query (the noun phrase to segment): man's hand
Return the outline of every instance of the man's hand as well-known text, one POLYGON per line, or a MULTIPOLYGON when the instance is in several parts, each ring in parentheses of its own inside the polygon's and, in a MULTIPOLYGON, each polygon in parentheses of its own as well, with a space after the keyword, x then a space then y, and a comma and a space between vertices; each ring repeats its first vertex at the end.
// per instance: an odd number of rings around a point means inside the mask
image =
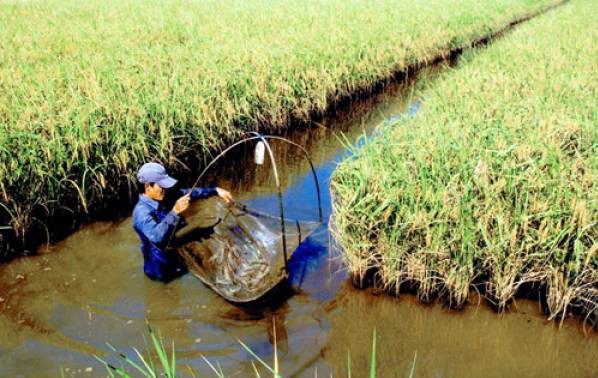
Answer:
POLYGON ((218 196, 228 204, 234 202, 233 198, 229 191, 226 190, 218 187, 216 189, 218 196))
POLYGON ((190 194, 186 194, 178 199, 175 204, 173 208, 173 211, 178 215, 180 214, 189 208, 190 202, 190 194))

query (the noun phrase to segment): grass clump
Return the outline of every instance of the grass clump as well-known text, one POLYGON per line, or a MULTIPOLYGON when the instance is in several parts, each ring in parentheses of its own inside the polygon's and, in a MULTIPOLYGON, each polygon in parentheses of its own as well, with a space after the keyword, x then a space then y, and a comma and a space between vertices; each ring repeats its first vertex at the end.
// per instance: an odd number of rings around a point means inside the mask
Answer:
MULTIPOLYGON (((103 364, 111 378, 131 378, 135 377, 154 378, 160 377, 175 378, 180 376, 177 372, 176 357, 174 343, 172 345, 172 351, 169 357, 162 335, 156 335, 148 322, 148 333, 151 339, 152 348, 147 350, 145 357, 137 348, 133 348, 136 355, 136 359, 118 351, 108 343, 108 345, 112 351, 117 353, 121 361, 121 366, 117 367, 96 355, 97 360, 103 364), (159 363, 155 363, 152 354, 156 354, 159 363), (130 369, 136 373, 129 373, 130 369)), ((240 340, 237 341, 251 357, 252 373, 245 372, 245 376, 253 376, 258 378, 262 376, 257 368, 258 364, 264 367, 273 378, 283 378, 279 365, 279 358, 277 350, 275 322, 273 323, 274 343, 274 353, 272 366, 267 363, 248 346, 240 340)), ((370 378, 376 378, 376 331, 374 328, 372 342, 372 350, 370 360, 370 378)), ((213 374, 209 375, 219 378, 225 378, 226 376, 219 363, 214 364, 204 356, 200 355, 213 374)), ((414 358, 408 377, 413 378, 415 371, 417 352, 414 358)), ((349 354, 347 362, 348 373, 346 377, 351 378, 351 360, 349 354)), ((188 366, 191 376, 196 377, 192 369, 188 366)), ((314 372, 314 376, 318 377, 317 368, 314 372)), ((61 368, 61 376, 64 377, 64 372, 61 368)))
POLYGON ((145 357, 137 348, 133 348, 138 361, 118 351, 108 343, 108 345, 113 352, 116 352, 124 364, 119 367, 114 366, 100 357, 96 357, 105 367, 110 377, 131 378, 135 376, 128 372, 126 367, 132 368, 139 377, 152 378, 162 377, 169 378, 177 378, 177 367, 174 343, 172 343, 172 350, 169 357, 168 351, 164 344, 162 336, 154 332, 152 327, 147 323, 148 333, 151 340, 152 349, 148 348, 148 351, 145 357), (152 354, 157 356, 158 363, 155 362, 152 354))
POLYGON ((468 54, 460 66, 423 92, 424 106, 417 117, 400 121, 384 129, 381 136, 355 151, 355 156, 340 164, 333 176, 331 187, 334 196, 333 229, 356 280, 363 279, 369 270, 375 270, 376 285, 397 292, 403 283, 411 283, 423 301, 442 296, 457 308, 465 303, 472 288, 479 289, 500 309, 504 309, 515 295, 522 292, 540 293, 550 318, 563 317, 570 311, 578 311, 595 320, 598 314, 598 109, 598 88, 595 74, 598 70, 597 20, 598 4, 592 1, 575 1, 533 20, 481 51, 468 54))
MULTIPOLYGON (((93 214, 130 187, 136 168, 147 159, 158 160, 173 168, 184 168, 180 158, 192 153, 202 157, 248 129, 285 128, 291 119, 305 120, 332 107, 342 98, 368 89, 411 65, 424 63, 506 26, 512 21, 555 4, 557 0, 527 0, 483 1, 467 0, 423 1, 293 1, 273 3, 265 0, 244 2, 188 1, 32 1, 0 2, 0 224, 13 230, 0 229, 0 255, 8 253, 7 244, 24 244, 28 230, 44 229, 52 217, 75 217, 84 213, 93 214)), ((48 231, 60 227, 58 221, 48 231)))

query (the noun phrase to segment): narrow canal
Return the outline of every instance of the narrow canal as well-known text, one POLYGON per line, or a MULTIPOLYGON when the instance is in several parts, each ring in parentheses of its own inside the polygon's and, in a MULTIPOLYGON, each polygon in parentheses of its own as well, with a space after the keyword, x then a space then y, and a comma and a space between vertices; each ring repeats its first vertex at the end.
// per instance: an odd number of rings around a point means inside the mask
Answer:
MULTIPOLYGON (((337 252, 331 249, 328 230, 325 223, 298 249, 290 263, 291 281, 297 293, 279 306, 248 311, 224 301, 190 274, 166 285, 149 280, 143 274, 138 238, 132 229, 131 218, 116 222, 91 224, 36 256, 20 259, 0 267, 0 377, 50 377, 63 376, 107 376, 94 354, 117 364, 119 360, 106 343, 133 357, 133 347, 145 350, 146 318, 168 343, 174 342, 180 374, 184 376, 214 376, 201 356, 220 366, 227 376, 251 376, 251 357, 237 341, 242 341, 268 362, 272 362, 275 339, 283 376, 346 376, 349 355, 353 377, 365 376, 369 373, 372 333, 377 332, 377 371, 379 377, 407 376, 415 357, 417 377, 494 376, 565 376, 590 377, 598 372, 598 340, 594 331, 585 336, 580 320, 566 320, 560 330, 555 323, 546 321, 535 302, 520 299, 509 313, 497 314, 483 303, 472 303, 460 312, 449 310, 438 304, 423 305, 407 295, 398 298, 357 290, 352 287, 337 252)), ((431 81, 447 67, 441 65, 423 71, 405 83, 392 85, 371 99, 352 103, 333 117, 324 118, 311 128, 294 131, 285 136, 307 148, 314 161, 321 184, 325 219, 330 215, 329 179, 337 162, 347 155, 346 143, 353 143, 370 134, 386 119, 416 111, 419 103, 412 95, 413 89, 431 81)), ((277 200, 273 178, 268 167, 253 164, 251 151, 240 151, 210 173, 220 186, 231 189, 236 198, 253 208, 277 214, 277 200)), ((299 151, 274 141, 273 145, 283 181, 285 210, 288 218, 317 219, 316 194, 309 167, 299 151)))

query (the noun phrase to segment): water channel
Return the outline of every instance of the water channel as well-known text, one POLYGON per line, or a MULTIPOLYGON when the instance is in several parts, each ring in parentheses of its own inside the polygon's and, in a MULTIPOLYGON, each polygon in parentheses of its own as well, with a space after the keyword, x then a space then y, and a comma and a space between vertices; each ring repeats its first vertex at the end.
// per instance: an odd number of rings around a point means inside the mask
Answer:
MULTIPOLYGON (((561 327, 545 319, 535 302, 520 299, 508 313, 497 314, 485 304, 472 303, 462 311, 451 311, 440 304, 424 305, 407 295, 397 298, 352 288, 338 253, 330 249, 329 236, 325 223, 295 253, 290 263, 290 280, 297 293, 280 305, 250 310, 240 308, 223 300, 190 274, 167 284, 151 281, 143 275, 139 240, 133 231, 130 217, 114 222, 99 222, 86 226, 68 238, 48 248, 41 248, 39 255, 16 260, 0 267, 0 377, 50 377, 63 376, 107 376, 94 354, 118 365, 118 358, 105 343, 133 357, 133 347, 145 350, 146 318, 168 344, 174 342, 181 376, 213 376, 203 358, 220 365, 227 376, 252 376, 251 356, 237 341, 242 341, 266 361, 272 363, 274 340, 283 376, 347 376, 347 361, 350 355, 352 376, 361 377, 369 373, 372 335, 377 330, 377 372, 379 377, 405 377, 415 358, 415 377, 513 376, 591 377, 598 375, 598 339, 594 331, 585 332, 579 319, 566 320, 561 327)), ((385 119, 414 111, 419 102, 411 96, 414 87, 431 81, 448 68, 439 66, 423 71, 403 84, 394 84, 370 99, 353 102, 333 116, 323 118, 311 128, 296 130, 285 136, 309 149, 323 188, 323 203, 325 219, 330 215, 329 178, 337 162, 347 156, 345 141, 356 141, 371 133, 385 119)), ((236 198, 253 208, 277 214, 277 199, 270 167, 253 165, 251 151, 241 151, 215 169, 212 175, 220 186, 231 189, 236 198)), ((283 182, 285 210, 288 217, 317 220, 315 189, 309 167, 298 150, 273 142, 283 182)))

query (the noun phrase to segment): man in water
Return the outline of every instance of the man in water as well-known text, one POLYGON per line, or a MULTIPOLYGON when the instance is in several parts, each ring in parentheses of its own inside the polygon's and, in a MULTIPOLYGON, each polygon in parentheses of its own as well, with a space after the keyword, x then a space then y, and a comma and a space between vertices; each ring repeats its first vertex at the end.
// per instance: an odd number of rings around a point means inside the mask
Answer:
POLYGON ((174 230, 184 219, 181 214, 188 209, 191 200, 199 199, 217 195, 228 203, 233 201, 231 194, 226 190, 218 187, 186 189, 175 189, 176 180, 169 176, 163 166, 157 163, 146 163, 139 170, 137 175, 139 183, 139 200, 133 211, 133 226, 141 240, 141 249, 144 259, 144 272, 151 279, 167 282, 186 273, 185 267, 179 259, 175 251, 165 250, 174 230), (167 189, 171 189, 169 194, 177 197, 173 207, 166 206, 165 199, 167 189))

